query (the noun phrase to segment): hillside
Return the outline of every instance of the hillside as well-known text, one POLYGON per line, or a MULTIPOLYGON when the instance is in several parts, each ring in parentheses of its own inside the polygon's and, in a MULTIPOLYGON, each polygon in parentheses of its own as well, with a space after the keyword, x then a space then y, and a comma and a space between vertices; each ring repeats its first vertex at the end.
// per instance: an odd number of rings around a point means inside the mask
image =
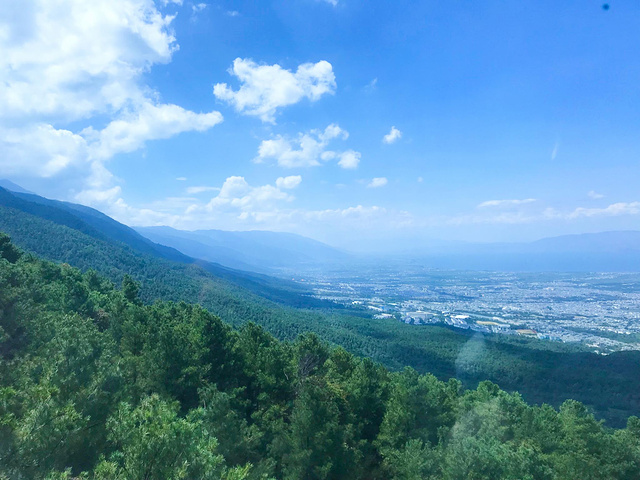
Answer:
MULTIPOLYGON (((429 372, 444 380, 453 377, 460 379, 466 387, 474 388, 482 380, 492 380, 506 390, 521 392, 525 399, 533 403, 547 403, 557 406, 570 397, 591 406, 600 418, 606 418, 611 425, 623 426, 628 416, 640 413, 640 379, 637 375, 640 352, 623 352, 603 357, 563 344, 489 335, 485 336, 448 328, 407 326, 394 320, 376 320, 359 311, 345 312, 328 309, 302 310, 289 307, 297 302, 308 307, 311 299, 297 293, 260 284, 251 277, 245 281, 253 287, 253 291, 214 275, 198 264, 186 264, 139 252, 120 242, 110 240, 102 233, 66 211, 35 203, 21 204, 7 192, 0 199, 0 231, 8 232, 19 246, 50 260, 67 263, 84 271, 94 269, 119 285, 126 273, 141 283, 140 298, 147 304, 159 299, 197 303, 233 325, 241 325, 252 320, 279 338, 293 340, 301 333, 315 332, 322 338, 355 354, 372 358, 393 369, 412 366, 422 373, 429 372), (280 304, 266 298, 267 294, 285 296, 280 304), (264 296, 258 295, 260 287, 266 291, 264 296), (14 201, 13 207, 6 206, 8 200, 14 201)), ((239 280, 238 272, 230 272, 239 280)))
POLYGON ((333 348, 312 335, 304 335, 292 342, 280 342, 253 323, 236 331, 202 308, 181 302, 145 305, 137 299, 138 285, 126 276, 121 290, 100 276, 22 254, 0 233, 0 474, 1 478, 23 478, 119 480, 180 478, 240 480, 277 479, 337 480, 366 479, 554 479, 558 478, 627 479, 640 477, 640 419, 631 417, 625 429, 614 431, 604 428, 579 402, 568 400, 558 409, 528 406, 518 394, 508 394, 487 381, 475 389, 464 391, 458 381, 443 382, 408 368, 395 374, 368 359, 360 359, 339 348, 333 348))
MULTIPOLYGON (((138 263, 134 256, 140 254, 159 260, 172 261, 187 265, 196 265, 210 274, 212 279, 228 281, 233 286, 238 286, 272 300, 295 306, 325 306, 327 302, 321 302, 311 298, 305 290, 297 284, 259 274, 234 270, 213 263, 192 258, 172 248, 155 243, 142 236, 129 227, 118 222, 94 209, 80 205, 47 199, 33 194, 12 193, 0 187, 0 206, 12 209, 12 214, 6 213, 4 220, 6 231, 12 233, 20 245, 24 243, 26 248, 52 260, 63 261, 85 268, 93 268, 102 272, 104 267, 111 263, 131 265, 138 263), (52 228, 57 231, 61 227, 67 227, 85 236, 80 243, 84 245, 85 253, 79 253, 81 249, 76 244, 78 237, 66 244, 64 249, 51 240, 60 234, 63 239, 67 233, 46 232, 52 228), (109 256, 114 256, 111 261, 103 256, 93 259, 86 253, 87 246, 97 242, 99 252, 110 251, 109 256), (55 227, 48 223, 40 228, 34 226, 42 221, 54 223, 55 227), (29 233, 20 231, 20 227, 29 229, 29 233), (21 211, 26 217, 16 213, 21 211), (74 254, 80 258, 73 259, 74 254), (46 241, 47 233, 50 239, 46 241)), ((119 273, 110 271, 105 272, 114 282, 125 273, 136 274, 129 266, 119 273)), ((188 270, 192 275, 200 269, 188 270)), ((178 266, 172 265, 170 269, 174 269, 178 266)))

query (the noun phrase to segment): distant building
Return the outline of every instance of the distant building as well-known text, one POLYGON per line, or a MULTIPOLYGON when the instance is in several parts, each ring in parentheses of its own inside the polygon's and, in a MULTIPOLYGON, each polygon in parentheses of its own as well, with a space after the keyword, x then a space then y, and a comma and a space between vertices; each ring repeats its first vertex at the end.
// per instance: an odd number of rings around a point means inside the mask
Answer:
POLYGON ((515 331, 520 335, 527 336, 533 336, 537 337, 538 334, 539 333, 534 330, 530 329, 519 329, 515 331))

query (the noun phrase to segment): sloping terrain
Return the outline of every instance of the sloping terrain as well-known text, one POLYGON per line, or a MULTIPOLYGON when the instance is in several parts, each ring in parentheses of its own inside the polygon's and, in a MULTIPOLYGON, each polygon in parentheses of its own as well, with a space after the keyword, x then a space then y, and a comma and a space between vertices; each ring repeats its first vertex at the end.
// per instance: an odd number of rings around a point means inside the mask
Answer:
POLYGON ((581 403, 569 399, 558 408, 528 406, 517 393, 509 394, 490 382, 481 382, 476 389, 464 390, 456 379, 445 382, 409 369, 394 373, 366 358, 361 359, 308 333, 291 342, 281 342, 253 323, 236 330, 205 309, 185 303, 157 302, 147 306, 137 298, 138 286, 126 276, 120 289, 98 275, 23 254, 0 233, 0 478, 7 479, 92 480, 177 479, 250 480, 517 479, 561 479, 628 480, 640 476, 640 420, 631 417, 623 430, 604 428, 581 403))
POLYGON ((485 336, 436 326, 420 327, 403 325, 395 320, 375 320, 365 313, 337 311, 331 308, 332 304, 320 303, 298 292, 269 286, 269 276, 261 283, 260 277, 227 269, 207 263, 182 263, 139 251, 108 236, 66 210, 25 200, 0 189, 0 230, 9 234, 17 245, 46 259, 70 264, 84 271, 94 269, 119 285, 126 273, 141 284, 140 297, 146 304, 161 300, 184 301, 200 305, 234 325, 256 322, 280 339, 294 339, 304 332, 314 332, 327 341, 342 346, 351 352, 377 360, 394 370, 410 365, 422 372, 431 372, 440 379, 459 378, 466 387, 474 388, 481 380, 492 380, 506 390, 518 390, 528 402, 558 404, 572 397, 592 407, 599 417, 608 419, 611 425, 623 426, 628 416, 640 413, 640 378, 637 374, 640 363, 640 352, 625 352, 604 356, 584 352, 578 347, 558 343, 490 335, 485 336), (291 308, 295 304, 305 307, 329 307, 315 310, 291 308))
MULTIPOLYGON (((315 307, 327 306, 327 302, 322 302, 310 297, 307 291, 295 283, 249 272, 233 270, 220 265, 192 258, 170 247, 157 244, 144 237, 129 227, 118 222, 94 209, 80 205, 47 199, 36 195, 10 192, 0 187, 0 205, 15 211, 5 216, 6 231, 12 233, 17 243, 52 260, 65 261, 75 265, 79 260, 81 268, 94 268, 100 272, 104 266, 111 263, 122 264, 124 258, 142 254, 149 257, 149 262, 160 261, 173 261, 187 265, 197 265, 211 275, 213 279, 224 280, 269 299, 289 305, 315 307), (114 258, 112 262, 103 257, 92 259, 82 254, 83 260, 71 258, 78 255, 78 247, 72 242, 67 242, 65 248, 61 248, 50 229, 59 230, 59 227, 66 227, 90 238, 83 238, 81 242, 85 244, 96 242, 101 246, 96 251, 110 251, 114 258), (31 225, 29 235, 19 233, 21 228, 27 228, 31 225), (39 228, 33 228, 32 224, 46 222, 39 228), (15 212, 23 212, 31 217, 23 217, 15 212)), ((134 259, 128 259, 127 264, 137 263, 134 259)), ((66 233, 58 233, 63 239, 66 233)), ((112 279, 117 280, 111 272, 112 279)))

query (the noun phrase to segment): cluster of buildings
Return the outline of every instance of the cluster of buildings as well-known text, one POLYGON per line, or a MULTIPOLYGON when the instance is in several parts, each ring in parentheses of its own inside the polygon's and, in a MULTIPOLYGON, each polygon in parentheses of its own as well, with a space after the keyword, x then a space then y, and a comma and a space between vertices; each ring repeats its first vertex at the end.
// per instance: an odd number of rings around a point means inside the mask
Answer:
POLYGON ((326 278, 316 284, 316 296, 370 311, 374 319, 395 319, 413 325, 444 324, 456 328, 473 330, 484 333, 527 336, 546 340, 583 343, 601 352, 632 349, 640 351, 640 283, 632 281, 623 274, 530 274, 475 272, 427 272, 401 274, 373 273, 366 280, 341 277, 339 281, 326 278))

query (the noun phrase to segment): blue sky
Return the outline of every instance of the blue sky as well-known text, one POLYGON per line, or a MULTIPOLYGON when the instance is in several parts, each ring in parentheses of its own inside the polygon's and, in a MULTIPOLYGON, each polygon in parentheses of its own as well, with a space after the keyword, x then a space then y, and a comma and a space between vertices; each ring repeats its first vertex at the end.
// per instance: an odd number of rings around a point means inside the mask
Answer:
POLYGON ((169 225, 179 228, 266 229, 300 233, 350 249, 380 249, 426 244, 432 240, 523 241, 559 234, 640 228, 640 53, 640 3, 633 1, 612 1, 608 11, 595 1, 478 2, 307 0, 245 2, 120 0, 8 1, 0 10, 0 99, 0 175, 43 195, 93 206, 130 225, 169 225))

